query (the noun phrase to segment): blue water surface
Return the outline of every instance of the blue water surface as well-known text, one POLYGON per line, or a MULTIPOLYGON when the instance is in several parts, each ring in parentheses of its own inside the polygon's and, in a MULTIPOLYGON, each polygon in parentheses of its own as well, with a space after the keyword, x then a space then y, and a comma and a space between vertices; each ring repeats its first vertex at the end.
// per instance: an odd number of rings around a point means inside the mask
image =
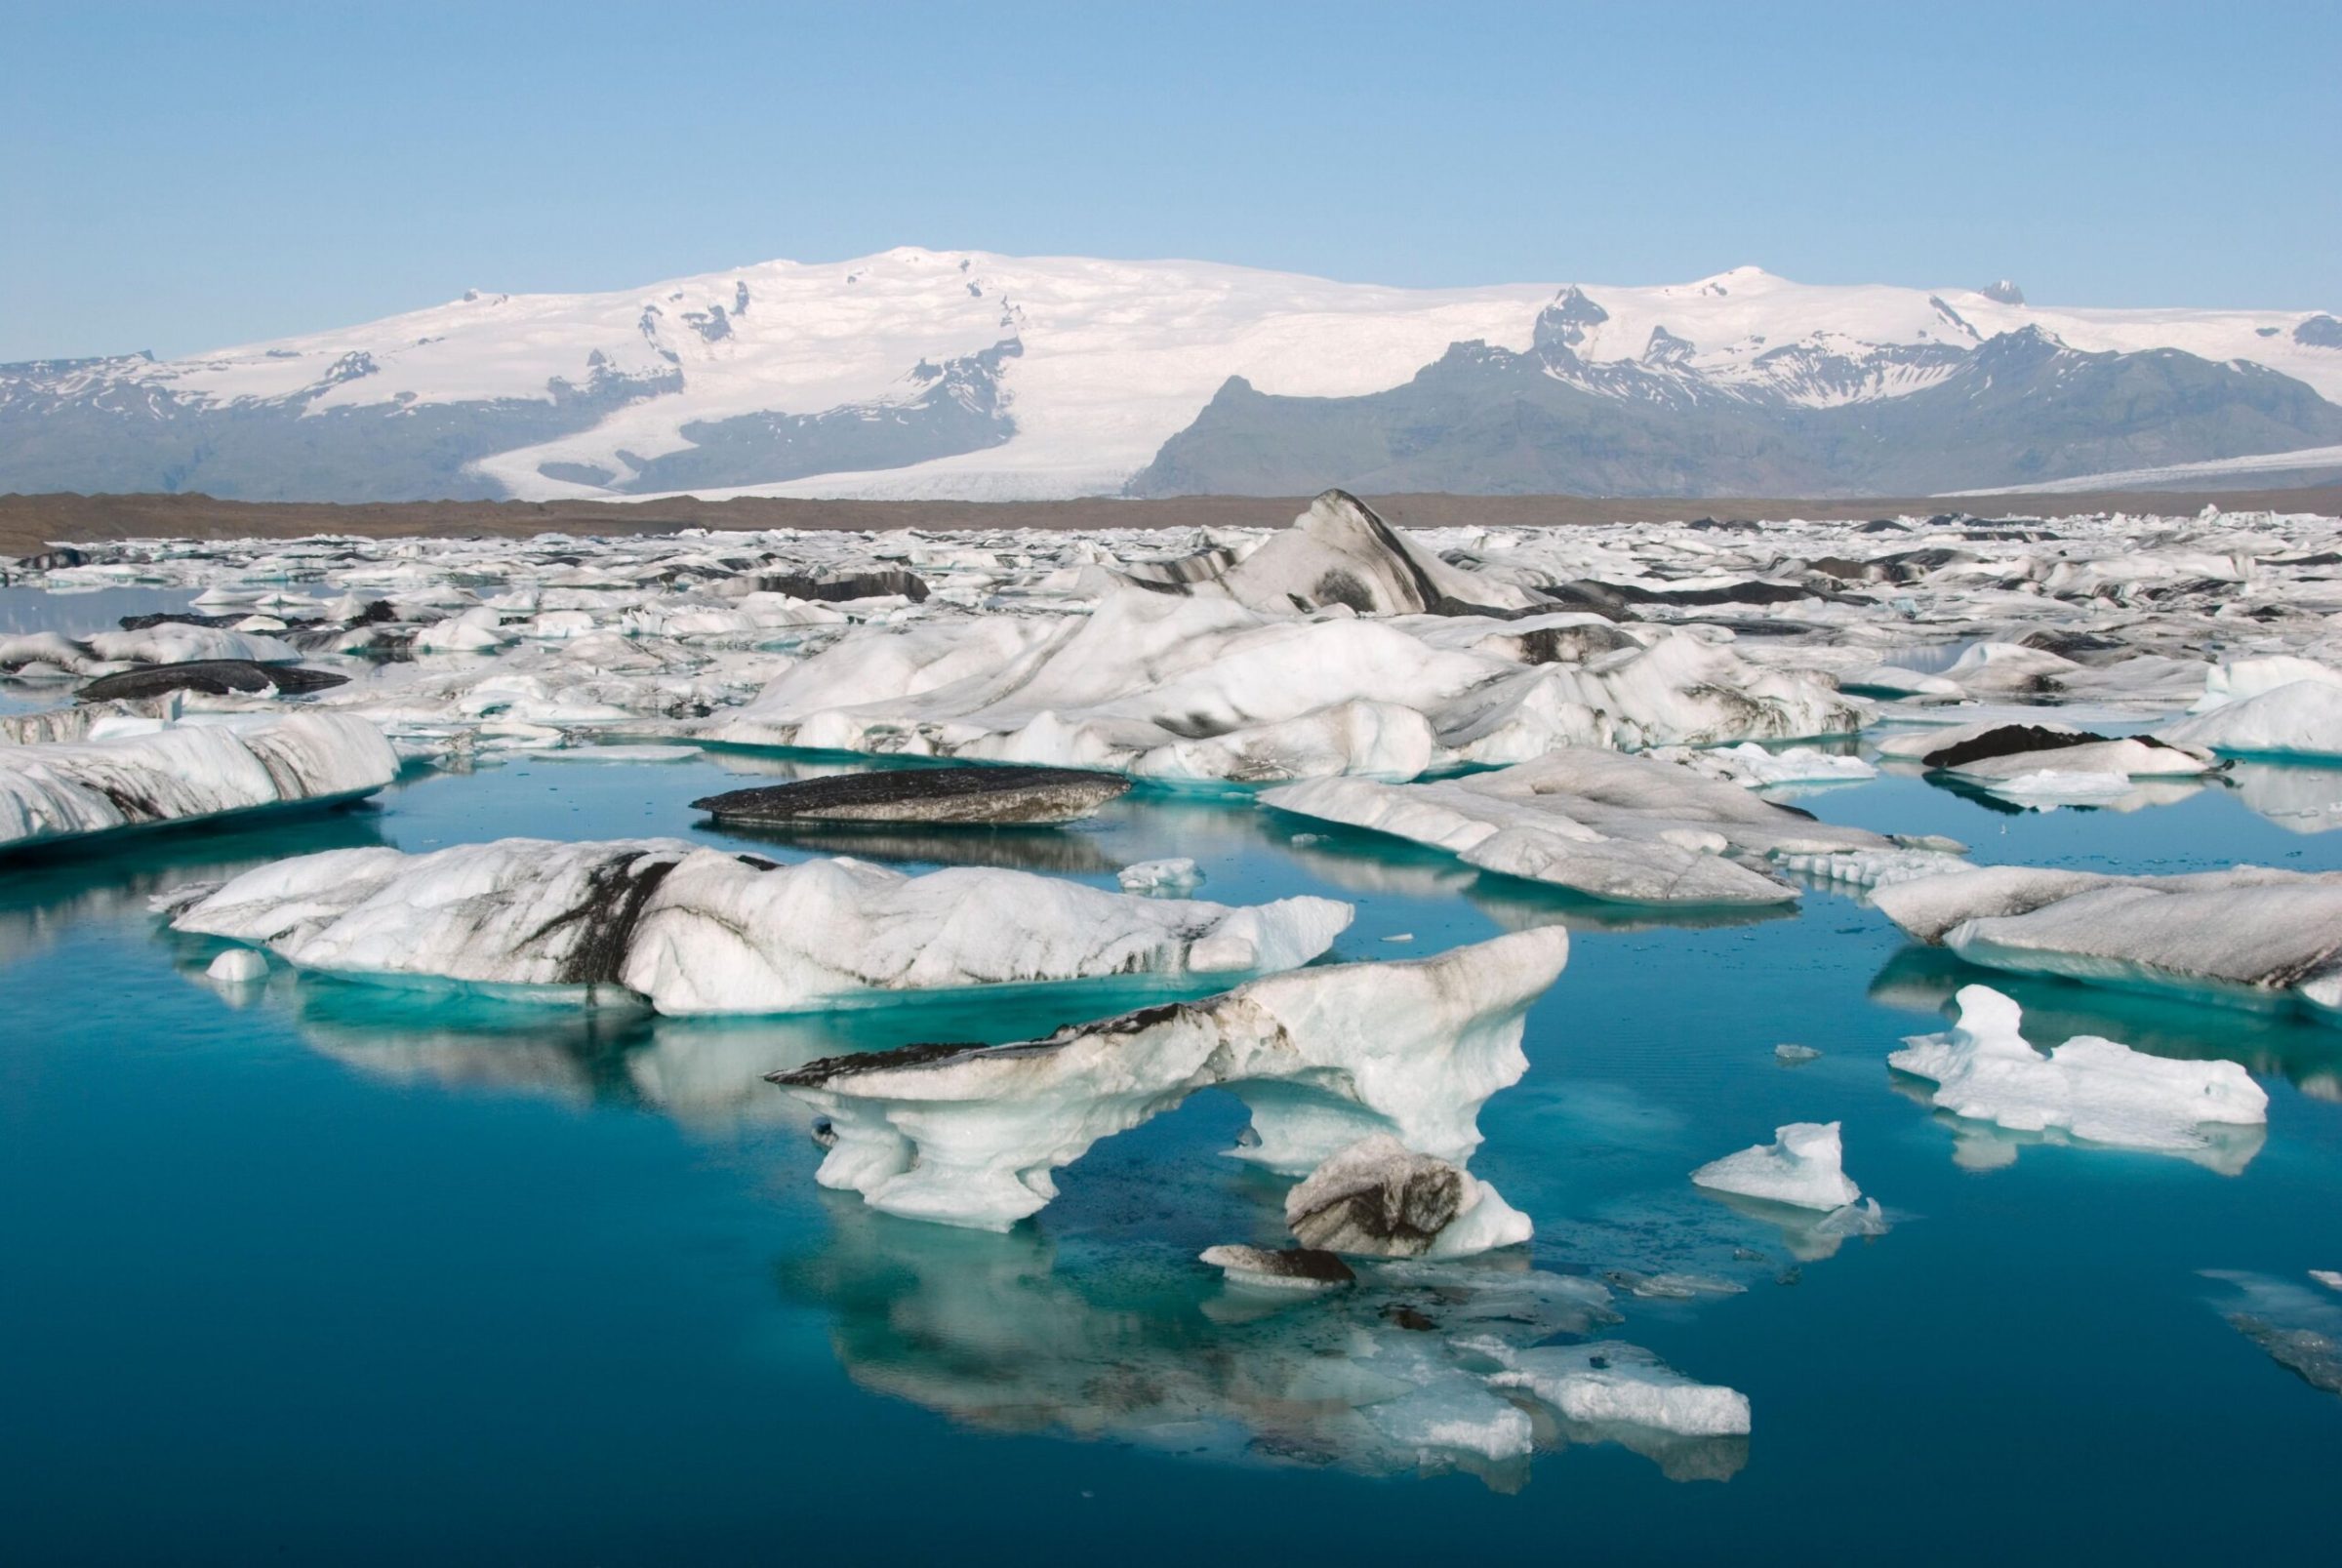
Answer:
MULTIPOLYGON (((927 1039, 1017 1039, 1143 999, 1128 988, 947 997, 799 1019, 695 1023, 401 992, 285 973, 242 996, 203 978, 217 945, 172 935, 145 906, 153 893, 294 852, 382 842, 414 851, 517 833, 571 838, 677 834, 787 859, 808 847, 713 831, 686 803, 808 760, 715 753, 666 765, 517 761, 462 777, 419 772, 362 809, 244 828, 166 833, 0 865, 0 1495, 5 1556, 20 1562, 1164 1562, 1590 1560, 1641 1562, 2324 1560, 2331 1552, 2342 1400, 2290 1374, 2225 1319, 2217 1268, 2294 1280, 2342 1263, 2342 1029, 2299 1019, 1965 971, 1849 898, 1816 890, 1795 913, 1670 920, 1470 872, 1439 855, 1259 811, 1245 798, 1142 792, 1061 833, 864 834, 826 847, 909 865, 995 863, 1109 885, 1122 864, 1191 854, 1224 902, 1324 892, 1359 906, 1336 958, 1420 955, 1535 922, 1572 926, 1571 967, 1528 1018, 1529 1075, 1488 1105, 1475 1169, 1538 1226, 1528 1256, 1490 1265, 1608 1280, 1624 1322, 1602 1330, 1752 1399, 1747 1442, 1651 1457, 1615 1442, 1569 1443, 1510 1469, 1390 1470, 1289 1440, 1309 1415, 1247 1404, 1252 1376, 1298 1319, 1233 1311, 1202 1246, 1277 1239, 1280 1186, 1221 1155, 1245 1117, 1218 1094, 1097 1147, 1038 1218, 998 1237, 894 1221, 816 1186, 806 1113, 761 1075, 822 1055, 927 1039), (1981 978, 2019 997, 2037 1044, 2095 1031, 2160 1054, 2242 1061, 2271 1093, 2267 1139, 2212 1163, 2024 1140, 1951 1122, 1885 1068, 1900 1036, 1937 1027, 1952 990, 1981 978), (1848 1171, 1887 1208, 1893 1230, 1828 1251, 1689 1187, 1686 1172, 1794 1120, 1842 1120, 1848 1171), (1736 1288, 1648 1297, 1637 1283, 1670 1273, 1736 1288), (1774 1059, 1782 1041, 1824 1053, 1796 1068, 1774 1059)), ((2010 814, 1914 779, 1891 777, 1800 801, 1825 819, 1963 838, 1981 861, 2158 870, 2235 863, 2342 869, 2342 834, 2294 831, 2255 813, 2238 783, 2140 810, 2010 814)), ((2284 800, 2342 800, 2336 779, 2281 778, 2284 800)))

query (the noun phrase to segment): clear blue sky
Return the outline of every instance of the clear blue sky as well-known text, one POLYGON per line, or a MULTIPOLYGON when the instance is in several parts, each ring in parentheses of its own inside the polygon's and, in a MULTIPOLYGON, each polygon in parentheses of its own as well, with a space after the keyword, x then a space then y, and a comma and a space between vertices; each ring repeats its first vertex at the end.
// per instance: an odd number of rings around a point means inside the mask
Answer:
POLYGON ((620 288, 773 258, 840 259, 903 244, 1126 257, 1196 257, 1397 284, 1683 280, 1750 261, 1801 280, 1957 285, 2012 275, 2040 302, 2342 308, 2342 4, 1658 4, 1621 6, 1184 4, 455 5, 420 0, 251 4, 0 1, 0 359, 152 348, 165 354, 345 324, 484 289, 523 292, 620 288))

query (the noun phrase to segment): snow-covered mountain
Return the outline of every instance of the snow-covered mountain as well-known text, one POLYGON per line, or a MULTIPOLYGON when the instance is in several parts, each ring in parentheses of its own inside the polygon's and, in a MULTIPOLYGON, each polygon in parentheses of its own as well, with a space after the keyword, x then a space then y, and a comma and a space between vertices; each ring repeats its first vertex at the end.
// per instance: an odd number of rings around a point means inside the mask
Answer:
POLYGON ((0 490, 193 490, 253 499, 553 498, 674 493, 1027 499, 1207 489, 1308 493, 1335 482, 1412 488, 1689 494, 1974 487, 2051 480, 2103 469, 2214 462, 2342 441, 2342 321, 2302 312, 2061 309, 2029 305, 2014 284, 1948 291, 1798 285, 1748 267, 1667 288, 1527 285, 1407 291, 1207 263, 1011 257, 905 248, 844 263, 773 262, 620 293, 575 296, 479 295, 363 326, 161 362, 140 356, 0 366, 0 490))

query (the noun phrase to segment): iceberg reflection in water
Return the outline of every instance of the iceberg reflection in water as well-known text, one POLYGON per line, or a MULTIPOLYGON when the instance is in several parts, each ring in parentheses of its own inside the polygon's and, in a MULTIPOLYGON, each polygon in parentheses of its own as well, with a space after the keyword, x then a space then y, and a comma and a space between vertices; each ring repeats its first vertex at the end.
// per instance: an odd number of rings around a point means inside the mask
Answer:
POLYGON ((1230 1462, 1330 1467, 1371 1474, 1463 1470, 1503 1491, 1521 1485, 1536 1453, 1612 1441, 1653 1460, 1672 1480, 1727 1479, 1747 1463, 1746 1435, 1688 1435, 1626 1422, 1571 1420, 1527 1390, 1496 1386, 1511 1355, 1537 1344, 1577 1343, 1619 1319, 1602 1283, 1532 1268, 1520 1256, 1441 1264, 1363 1264, 1358 1285, 1295 1301, 1284 1295, 1217 1284, 1166 1248, 1059 1244, 1035 1228, 1000 1234, 920 1226, 832 1198, 827 1246, 775 1266, 783 1295, 827 1313, 832 1348, 855 1382, 989 1431, 1058 1433, 1230 1462))

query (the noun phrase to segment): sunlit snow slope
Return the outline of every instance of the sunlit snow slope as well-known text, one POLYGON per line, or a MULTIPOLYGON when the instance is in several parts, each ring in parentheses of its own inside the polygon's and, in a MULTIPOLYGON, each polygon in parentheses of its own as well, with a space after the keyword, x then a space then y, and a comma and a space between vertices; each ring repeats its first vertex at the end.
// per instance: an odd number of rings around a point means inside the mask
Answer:
MULTIPOLYGON (((2161 390, 2144 402, 2126 379, 2122 417, 2147 425, 2092 464, 2208 462, 2342 441, 2342 323, 2298 311, 2053 310, 1966 290, 1798 286, 1750 267, 1661 289, 1530 284, 1433 292, 1356 285, 1210 263, 1020 257, 905 249, 841 263, 773 262, 620 293, 578 296, 481 295, 354 328, 155 363, 141 356, 0 367, 0 490, 195 490, 257 499, 644 496, 668 493, 1032 499, 1116 493, 1146 471, 1153 489, 1212 488, 1229 462, 1190 443, 1186 485, 1156 462, 1232 382, 1272 400, 1362 400, 1409 386, 1462 342, 1519 359, 1582 443, 1620 444, 1584 414, 1616 405, 1644 422, 1726 418, 1737 443, 1784 430, 1820 453, 1792 473, 1832 477, 1833 415, 1946 388, 1991 339, 2031 327, 2104 375, 2134 365, 2080 356, 2179 350, 2150 365, 2161 390)), ((1690 472, 1679 456, 1641 467, 1614 462, 1572 488, 1698 494, 1739 474, 1690 472)), ((1980 486, 2000 483, 2015 458, 1970 431, 1937 468, 1980 486)), ((2054 364, 2039 376, 2080 398, 2085 422, 2110 395, 2054 364)), ((1953 412, 1866 439, 1925 444, 1953 412)), ((1565 449, 1522 473, 1566 487, 1573 471, 1565 449)), ((1475 489, 1469 453, 1436 473, 1475 489)), ((1336 440, 1321 465, 1363 462, 1336 440)), ((1490 390, 1460 394, 1484 418, 1490 390)), ((1363 477, 1330 470, 1302 488, 1363 477)))

